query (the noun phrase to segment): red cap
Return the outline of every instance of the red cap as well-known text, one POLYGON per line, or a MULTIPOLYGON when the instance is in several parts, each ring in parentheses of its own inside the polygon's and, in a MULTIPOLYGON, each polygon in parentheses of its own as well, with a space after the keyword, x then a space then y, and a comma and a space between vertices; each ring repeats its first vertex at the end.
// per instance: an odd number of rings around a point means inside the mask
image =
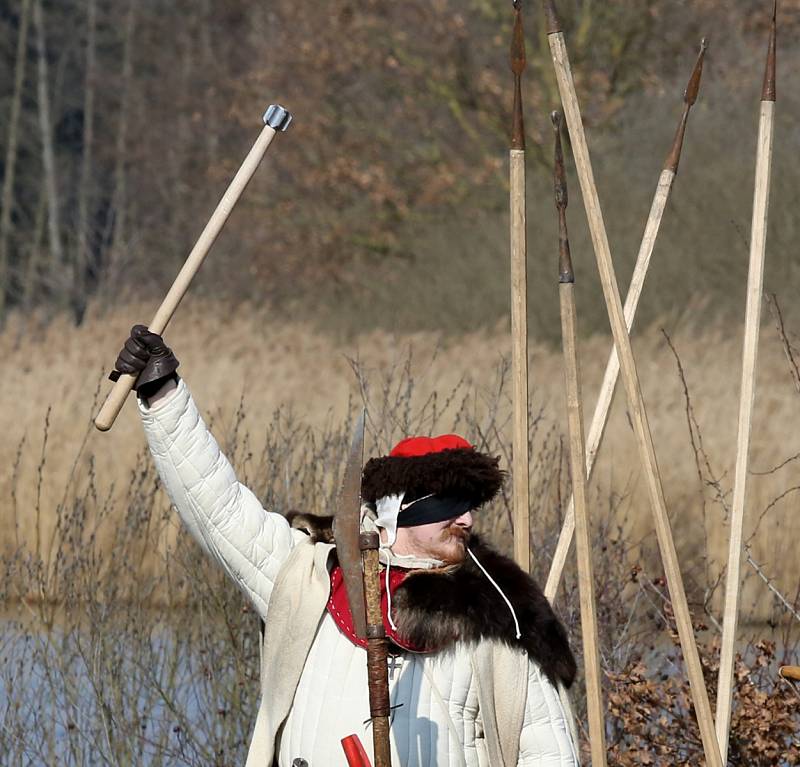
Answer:
POLYGON ((453 449, 475 449, 470 443, 458 435, 450 434, 436 437, 410 437, 399 442, 390 452, 390 457, 416 457, 453 449))

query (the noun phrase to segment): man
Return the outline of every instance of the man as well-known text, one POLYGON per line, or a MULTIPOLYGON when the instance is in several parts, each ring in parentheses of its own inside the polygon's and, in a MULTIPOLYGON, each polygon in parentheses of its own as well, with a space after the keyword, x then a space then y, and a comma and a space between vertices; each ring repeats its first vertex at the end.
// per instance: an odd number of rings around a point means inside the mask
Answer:
MULTIPOLYGON (((494 498, 504 479, 496 458, 478 452, 460 436, 409 439, 400 442, 388 456, 371 459, 364 468, 362 526, 380 531, 384 620, 391 642, 390 673, 392 754, 394 767, 563 767, 578 763, 569 707, 563 690, 574 681, 575 663, 563 629, 535 583, 512 562, 489 549, 471 533, 474 510, 494 498)), ((239 585, 265 623, 262 657, 261 701, 246 767, 289 766, 306 762, 312 767, 345 765, 340 739, 355 732, 372 755, 365 650, 354 630, 331 535, 323 519, 301 514, 298 519, 309 531, 293 529, 284 516, 264 510, 252 492, 238 482, 232 468, 202 420, 185 384, 175 373, 179 362, 160 337, 136 325, 117 360, 116 371, 138 375, 139 408, 150 449, 169 497, 197 541, 239 585)))

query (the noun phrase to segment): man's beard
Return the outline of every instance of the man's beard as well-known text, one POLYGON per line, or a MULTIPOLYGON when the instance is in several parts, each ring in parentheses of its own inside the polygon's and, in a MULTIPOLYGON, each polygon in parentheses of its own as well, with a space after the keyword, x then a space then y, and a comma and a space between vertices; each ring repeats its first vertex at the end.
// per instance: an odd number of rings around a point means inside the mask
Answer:
POLYGON ((471 534, 469 530, 459 525, 452 525, 442 530, 439 541, 435 548, 434 556, 442 561, 447 565, 455 565, 460 564, 464 561, 471 534))

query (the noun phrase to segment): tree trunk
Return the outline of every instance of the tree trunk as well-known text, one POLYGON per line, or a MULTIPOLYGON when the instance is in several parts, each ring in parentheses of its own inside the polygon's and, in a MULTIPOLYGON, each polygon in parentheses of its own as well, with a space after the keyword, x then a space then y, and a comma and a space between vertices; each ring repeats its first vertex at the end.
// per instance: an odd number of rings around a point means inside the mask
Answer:
POLYGON ((106 276, 109 283, 113 285, 118 274, 122 253, 126 246, 128 212, 126 163, 133 63, 133 43, 135 31, 137 0, 129 0, 125 23, 120 110, 115 147, 114 196, 112 208, 113 212, 113 238, 110 250, 110 259, 106 276))
POLYGON ((14 86, 6 150, 5 171, 0 209, 0 322, 2 322, 5 310, 6 293, 9 285, 9 259, 8 252, 12 210, 14 206, 14 185, 18 138, 18 130, 22 90, 24 83, 27 58, 27 46, 30 0, 23 0, 20 10, 19 27, 16 56, 14 86))
POLYGON ((78 228, 77 249, 74 262, 73 293, 73 307, 78 323, 82 320, 87 301, 88 276, 91 265, 94 239, 90 231, 89 210, 91 206, 93 133, 96 49, 95 39, 96 33, 96 0, 87 0, 87 18, 85 71, 81 171, 78 206, 78 228))
POLYGON ((40 183, 40 188, 34 221, 30 247, 27 257, 26 267, 21 296, 21 304, 23 311, 27 314, 32 305, 41 281, 40 269, 43 235, 47 205, 47 185, 43 179, 40 183))
POLYGON ((68 288, 63 277, 64 260, 59 219, 59 203, 57 183, 48 87, 48 70, 44 23, 41 0, 34 0, 33 17, 36 33, 38 69, 38 86, 37 90, 42 148, 42 162, 48 202, 48 228, 51 265, 55 283, 61 288, 62 298, 68 288))
POLYGON ((204 109, 205 115, 204 126, 207 160, 209 167, 213 166, 217 157, 219 138, 218 122, 214 96, 215 92, 215 84, 218 73, 212 43, 211 32, 213 24, 211 4, 209 0, 203 0, 200 37, 202 62, 205 82, 204 95, 204 109))

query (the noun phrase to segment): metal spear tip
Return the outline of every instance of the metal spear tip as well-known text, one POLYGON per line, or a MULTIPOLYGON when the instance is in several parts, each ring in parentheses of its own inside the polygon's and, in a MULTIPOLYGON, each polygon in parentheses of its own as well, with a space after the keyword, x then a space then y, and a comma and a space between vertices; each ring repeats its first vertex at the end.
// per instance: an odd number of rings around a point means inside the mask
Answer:
POLYGON ((684 103, 691 107, 696 103, 698 97, 705 56, 708 48, 708 37, 703 37, 701 42, 699 54, 686 89, 684 93, 684 103))
POLYGON ((526 55, 525 44, 521 13, 519 8, 515 3, 515 17, 512 34, 512 39, 510 52, 511 64, 511 69, 515 76, 520 76, 526 65, 526 55))
POLYGON ((265 125, 271 127, 276 131, 285 132, 293 118, 290 112, 280 105, 276 104, 272 104, 267 109, 262 118, 265 125))
POLYGON ((777 40, 777 0, 774 0, 771 29, 763 87, 761 101, 776 101, 776 62, 777 40))
POLYGON ((562 115, 558 110, 551 113, 551 118, 554 128, 555 143, 554 144, 554 186, 556 207, 561 210, 566 208, 568 204, 568 196, 566 175, 561 137, 562 115))

